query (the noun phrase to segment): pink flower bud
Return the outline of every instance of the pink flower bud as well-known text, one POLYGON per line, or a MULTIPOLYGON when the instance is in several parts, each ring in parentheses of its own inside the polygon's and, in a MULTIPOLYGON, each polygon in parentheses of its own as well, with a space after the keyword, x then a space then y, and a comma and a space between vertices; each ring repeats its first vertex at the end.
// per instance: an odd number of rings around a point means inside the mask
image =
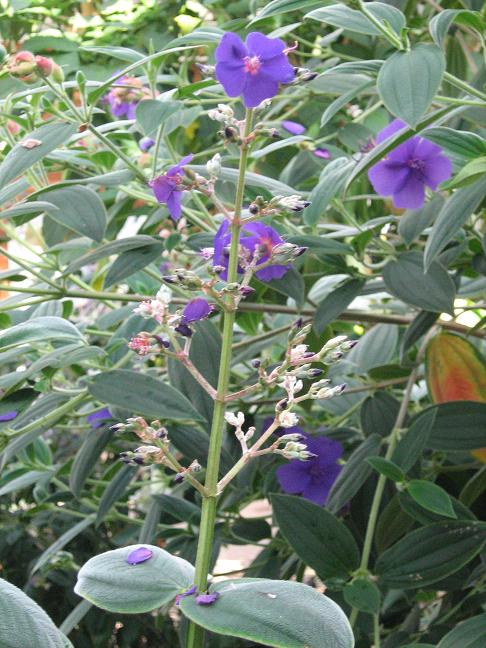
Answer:
POLYGON ((47 77, 51 75, 54 66, 54 62, 50 59, 43 56, 38 55, 34 57, 37 67, 37 69, 42 76, 47 77))

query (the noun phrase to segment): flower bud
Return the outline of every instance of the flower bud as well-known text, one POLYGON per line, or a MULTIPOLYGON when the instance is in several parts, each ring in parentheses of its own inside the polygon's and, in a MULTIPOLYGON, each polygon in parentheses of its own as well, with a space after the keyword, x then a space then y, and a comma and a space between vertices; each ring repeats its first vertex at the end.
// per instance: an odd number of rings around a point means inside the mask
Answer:
POLYGON ((196 63, 196 65, 200 71, 202 76, 208 78, 214 78, 215 76, 215 66, 206 64, 196 63))
POLYGON ((35 56, 35 60, 38 72, 44 77, 50 76, 53 70, 54 64, 53 60, 43 56, 38 55, 35 56))
POLYGON ((60 66, 55 63, 53 63, 53 67, 51 77, 56 83, 61 83, 65 80, 64 72, 60 66))
POLYGON ((218 153, 213 156, 213 158, 206 163, 206 168, 208 173, 210 177, 217 178, 221 171, 221 155, 218 153))
POLYGON ((20 51, 10 58, 7 67, 7 69, 10 75, 26 83, 35 83, 38 79, 38 71, 35 57, 30 51, 20 51))

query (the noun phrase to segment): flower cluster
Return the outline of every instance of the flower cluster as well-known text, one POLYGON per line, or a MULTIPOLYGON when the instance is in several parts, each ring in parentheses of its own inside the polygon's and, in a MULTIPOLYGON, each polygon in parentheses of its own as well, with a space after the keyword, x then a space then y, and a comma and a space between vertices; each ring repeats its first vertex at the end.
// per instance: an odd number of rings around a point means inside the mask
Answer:
POLYGON ((33 84, 41 78, 50 77, 57 82, 62 82, 64 77, 62 69, 52 59, 39 55, 35 55, 29 51, 19 51, 8 60, 7 69, 10 75, 28 84, 33 84))
POLYGON ((122 76, 104 97, 104 101, 109 105, 111 113, 116 117, 120 118, 135 119, 135 114, 136 108, 140 101, 151 98, 150 90, 146 87, 144 87, 142 82, 139 78, 128 76, 122 76))
POLYGON ((182 212, 182 193, 184 189, 183 181, 184 175, 183 167, 192 161, 193 156, 190 154, 183 158, 176 164, 169 168, 167 172, 158 176, 149 182, 149 185, 152 189, 156 198, 159 203, 166 204, 170 215, 175 222, 180 219, 182 212))

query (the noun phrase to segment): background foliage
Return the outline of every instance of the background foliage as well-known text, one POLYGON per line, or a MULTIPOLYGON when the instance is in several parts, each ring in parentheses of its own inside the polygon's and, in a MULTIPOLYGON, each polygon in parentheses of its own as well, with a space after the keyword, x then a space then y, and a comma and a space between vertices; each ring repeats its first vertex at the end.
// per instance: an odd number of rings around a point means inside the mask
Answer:
MULTIPOLYGON (((6 51, 26 50, 51 57, 64 69, 66 90, 76 106, 94 106, 89 127, 41 81, 32 86, 0 73, 0 218, 5 243, 0 306, 0 415, 18 411, 16 418, 0 422, 2 436, 0 490, 0 575, 34 599, 77 647, 177 646, 181 629, 178 615, 106 613, 79 598, 73 590, 79 568, 94 555, 138 542, 156 544, 194 563, 200 514, 198 494, 158 467, 139 469, 118 462, 118 453, 134 448, 131 434, 115 434, 109 426, 134 414, 167 419, 170 437, 184 464, 206 461, 212 403, 182 367, 156 356, 145 363, 126 347, 129 338, 151 324, 132 312, 135 304, 159 290, 162 270, 198 263, 197 251, 213 243, 212 204, 194 192, 184 204, 184 223, 176 227, 142 180, 151 176, 154 155, 139 151, 141 136, 159 137, 159 168, 192 151, 194 172, 204 173, 206 160, 224 147, 205 111, 226 100, 219 85, 203 79, 196 63, 210 63, 222 31, 260 31, 300 44, 291 61, 319 73, 312 82, 287 88, 263 116, 266 126, 278 128, 282 139, 256 143, 251 154, 245 200, 298 193, 313 202, 303 215, 288 217, 276 225, 290 241, 309 248, 283 280, 256 284, 237 316, 232 380, 243 385, 255 374, 250 361, 261 354, 275 363, 285 350, 287 331, 298 316, 314 325, 307 341, 316 352, 328 338, 344 333, 360 343, 328 372, 334 383, 347 382, 345 395, 303 409, 303 428, 310 433, 320 432, 343 443, 345 465, 325 508, 281 492, 275 473, 282 460, 272 455, 249 464, 220 501, 213 566, 222 544, 255 545, 262 549, 245 576, 325 582, 328 595, 354 616, 357 647, 373 645, 373 618, 381 618, 383 647, 472 645, 480 639, 486 601, 484 561, 484 491, 486 487, 486 386, 484 348, 486 249, 484 222, 486 139, 484 8, 480 0, 433 2, 401 0, 366 5, 400 39, 407 23, 413 47, 407 62, 367 18, 348 5, 297 0, 206 2, 46 2, 0 2, 0 34, 6 51), (452 160, 455 175, 417 211, 402 211, 373 193, 365 171, 387 153, 387 146, 368 144, 390 120, 390 113, 420 131, 452 160), (135 120, 113 118, 101 98, 124 70, 138 76, 159 95, 139 105, 135 120), (384 488, 373 543, 363 571, 365 536, 378 479, 384 488), (274 520, 242 517, 241 511, 249 502, 269 498, 274 520), (407 431, 387 460, 384 456, 397 419, 407 431), (291 137, 280 125, 283 118, 305 124, 305 134, 291 137), (113 417, 94 428, 86 416, 108 406, 113 417), (43 143, 31 150, 18 144, 29 136, 43 143), (316 146, 328 150, 328 160, 312 154, 316 146)), ((191 353, 193 361, 211 384, 216 384, 221 327, 217 316, 198 324, 191 353)), ((225 150, 218 194, 232 204, 238 152, 231 144, 225 150)), ((275 395, 263 394, 238 404, 259 431, 273 407, 275 395)), ((222 459, 225 471, 239 458, 239 445, 227 434, 222 459)), ((216 648, 259 645, 214 634, 208 644, 216 648)))

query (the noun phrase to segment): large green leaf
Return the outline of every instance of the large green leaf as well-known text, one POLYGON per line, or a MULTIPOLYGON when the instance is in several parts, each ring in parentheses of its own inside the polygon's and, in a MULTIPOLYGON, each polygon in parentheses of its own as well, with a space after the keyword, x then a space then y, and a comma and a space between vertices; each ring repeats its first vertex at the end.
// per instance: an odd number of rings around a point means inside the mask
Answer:
POLYGON ((315 314, 314 326, 318 334, 322 333, 327 325, 336 319, 349 305, 359 294, 365 282, 360 279, 350 279, 336 288, 322 300, 319 304, 315 314))
POLYGON ((315 225, 322 216, 333 198, 341 191, 354 167, 355 163, 344 157, 341 157, 334 160, 327 165, 322 172, 318 183, 313 189, 309 197, 310 206, 305 209, 304 214, 305 223, 309 225, 315 225))
POLYGON ((58 629, 42 608, 18 588, 4 580, 0 578, 0 645, 4 648, 31 648, 38 646, 44 648, 65 648, 70 645, 67 639, 58 629))
POLYGON ((445 202, 433 226, 428 238, 425 250, 424 260, 425 268, 430 268, 433 262, 446 245, 451 241, 468 219, 478 207, 486 195, 486 176, 472 184, 457 191, 445 202))
POLYGON ((472 11, 447 9, 435 15, 429 22, 429 30, 434 40, 438 46, 442 47, 448 31, 453 22, 455 22, 477 30, 481 34, 484 29, 484 24, 479 13, 472 11))
POLYGON ((95 249, 89 251, 69 264, 65 271, 66 274, 72 273, 86 265, 94 263, 100 259, 113 255, 118 255, 124 252, 158 243, 163 247, 163 243, 150 236, 144 235, 130 236, 132 237, 123 238, 101 245, 97 245, 95 249))
POLYGON ((366 373, 372 368, 381 366, 387 364, 393 357, 396 351, 398 340, 398 326, 386 324, 377 324, 370 329, 359 341, 347 356, 347 360, 354 366, 357 373, 366 373))
POLYGON ((413 422, 419 422, 430 410, 435 411, 436 415, 430 435, 425 446, 436 450, 451 451, 467 451, 486 447, 486 403, 470 401, 454 401, 433 406, 424 410, 414 418, 413 422))
POLYGON ((80 534, 91 525, 93 524, 94 518, 94 514, 91 514, 74 525, 53 542, 41 555, 31 569, 31 575, 35 573, 45 565, 50 559, 53 556, 59 551, 63 549, 69 542, 80 534))
POLYGON ((481 549, 486 541, 486 524, 451 520, 430 525, 413 531, 399 541, 379 557, 374 570, 383 585, 393 588, 415 589, 425 587, 442 579, 457 571, 471 560, 481 549))
POLYGON ((423 257, 419 251, 410 251, 402 254, 395 260, 388 262, 383 271, 383 278, 388 289, 392 294, 406 303, 427 311, 452 313, 455 294, 455 284, 445 268, 438 262, 431 263, 426 272, 424 272, 423 257))
POLYGON ((36 318, 26 321, 0 332, 0 350, 4 350, 24 344, 29 343, 44 342, 50 340, 84 341, 83 337, 79 330, 72 324, 68 321, 59 317, 46 316, 36 318))
POLYGON ((173 101, 161 101, 149 99, 139 102, 136 109, 136 117, 137 121, 140 125, 145 136, 150 137, 155 137, 160 125, 167 121, 169 116, 182 108, 181 102, 173 101))
POLYGON ((161 255, 164 245, 160 242, 155 241, 148 245, 125 251, 113 262, 104 280, 104 287, 108 288, 137 272, 143 269, 158 258, 161 255))
POLYGON ((202 420, 200 415, 193 407, 184 395, 169 385, 154 377, 128 370, 111 370, 97 375, 91 378, 88 383, 88 388, 91 394, 101 402, 119 406, 134 413, 149 417, 176 420, 202 420))
POLYGON ((442 638, 436 648, 459 648, 483 648, 486 631, 486 613, 483 613, 460 623, 442 638))
POLYGON ((348 621, 339 606, 330 599, 309 586, 296 582, 261 579, 236 579, 214 584, 209 590, 219 592, 221 597, 211 606, 197 605, 192 595, 181 600, 180 608, 184 615, 210 631, 220 634, 238 637, 269 646, 280 648, 350 648, 354 646, 353 634, 348 621))
POLYGON ((50 217, 58 223, 80 234, 96 241, 101 241, 105 233, 107 219, 105 207, 97 193, 87 187, 75 185, 47 192, 43 194, 44 199, 55 206, 55 210, 46 209, 50 217))
POLYGON ((282 534, 303 562, 312 567, 322 579, 337 577, 347 580, 351 573, 359 566, 359 550, 351 533, 343 523, 338 520, 329 512, 313 503, 299 497, 286 495, 272 494, 271 499, 274 513, 279 527, 282 534))
POLYGON ((294 11, 300 10, 306 7, 319 4, 316 0, 273 0, 264 6, 263 6, 257 17, 253 19, 250 25, 258 21, 268 17, 288 13, 294 11))
POLYGON ((148 612, 172 601, 178 593, 185 591, 194 583, 194 569, 191 564, 155 546, 143 545, 151 550, 153 555, 147 561, 134 565, 127 563, 127 556, 141 545, 134 545, 106 552, 90 559, 79 571, 75 592, 98 607, 111 612, 128 613, 148 612))
MULTIPOLYGON (((306 14, 305 18, 309 18, 348 30, 363 34, 372 35, 381 35, 380 31, 362 12, 340 4, 335 4, 330 6, 317 9, 306 14)), ((379 2, 366 2, 366 9, 376 18, 383 23, 385 20, 398 34, 405 26, 405 17, 402 12, 390 5, 379 2)))
POLYGON ((58 121, 43 125, 24 138, 12 148, 3 161, 0 166, 0 189, 17 177, 60 145, 66 144, 69 139, 77 130, 77 126, 69 123, 58 121), (40 144, 31 148, 26 147, 21 144, 28 140, 38 140, 40 144))
POLYGON ((414 465, 421 455, 423 450, 426 446, 433 427, 437 411, 433 408, 428 408, 423 414, 416 418, 409 428, 409 429, 402 433, 400 440, 396 447, 392 457, 393 462, 400 466, 406 474, 414 465))
POLYGON ((69 484, 72 492, 76 497, 80 496, 83 487, 88 477, 94 469, 101 453, 113 435, 113 431, 108 426, 102 426, 92 430, 86 435, 82 444, 76 453, 71 468, 69 478, 69 484))
POLYGON ((443 53, 437 46, 428 44, 420 44, 405 52, 397 52, 384 62, 377 79, 377 85, 378 91, 385 105, 391 113, 405 122, 411 127, 415 127, 429 107, 441 82, 445 67, 445 59, 443 53))

